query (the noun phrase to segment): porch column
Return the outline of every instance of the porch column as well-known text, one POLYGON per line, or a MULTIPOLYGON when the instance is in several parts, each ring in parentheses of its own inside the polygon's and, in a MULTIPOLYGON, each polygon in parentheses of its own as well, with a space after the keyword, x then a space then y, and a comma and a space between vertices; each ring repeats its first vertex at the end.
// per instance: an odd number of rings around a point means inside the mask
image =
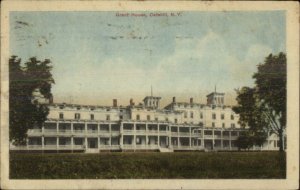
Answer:
POLYGON ((44 136, 42 136, 42 148, 43 150, 45 145, 44 142, 44 136))
POLYGON ((26 144, 27 150, 29 147, 28 148, 29 145, 29 138, 27 136, 26 140, 26 144))
POLYGON ((45 132, 44 127, 44 123, 42 126, 42 134, 46 133, 45 132))
POLYGON ((121 133, 120 138, 120 145, 122 149, 123 143, 123 122, 121 122, 120 127, 120 135, 121 133))
POLYGON ((59 132, 59 120, 56 124, 56 131, 58 135, 59 132))
POLYGON ((136 148, 136 124, 134 121, 134 131, 133 142, 133 146, 135 150, 136 148))
POLYGON ((147 148, 149 143, 148 130, 148 123, 144 124, 146 125, 146 146, 147 148))
POLYGON ((180 128, 181 127, 177 126, 177 147, 181 146, 180 145, 180 138, 179 140, 180 132, 180 128))
POLYGON ((157 127, 158 131, 157 130, 158 134, 158 145, 160 148, 160 125, 158 123, 157 127))
POLYGON ((75 133, 74 132, 73 127, 73 122, 69 123, 71 124, 71 134, 75 133))
POLYGON ((223 128, 221 131, 221 149, 223 149, 223 128))
POLYGON ((59 148, 59 137, 56 137, 56 141, 57 151, 59 148))
POLYGON ((87 150, 88 146, 88 141, 86 136, 85 138, 85 147, 87 150))
POLYGON ((229 131, 229 149, 232 150, 231 143, 231 131, 229 131))
POLYGON ((212 149, 214 150, 215 141, 215 137, 214 133, 215 129, 213 127, 212 132, 212 138, 213 136, 212 145, 212 149))
POLYGON ((100 137, 98 135, 97 139, 98 145, 98 151, 100 148, 100 137))
POLYGON ((203 147, 204 149, 205 147, 205 131, 206 130, 202 129, 202 143, 201 143, 203 147))
POLYGON ((191 139, 192 141, 191 133, 192 129, 193 128, 189 127, 189 146, 191 149, 191 141, 192 143, 191 139))
POLYGON ((282 132, 282 145, 284 151, 285 149, 285 135, 286 131, 285 128, 282 132))
MULTIPOLYGON (((74 138, 75 137, 71 136, 71 148, 73 152, 74 146, 74 138)), ((72 124, 71 125, 72 127, 72 124)), ((72 130, 72 129, 71 128, 71 130, 72 130)))
POLYGON ((85 132, 83 133, 87 134, 87 122, 84 123, 85 129, 84 128, 85 132))
POLYGON ((171 139, 171 135, 169 135, 168 138, 168 143, 169 147, 172 147, 171 139))
POLYGON ((111 140, 112 142, 112 136, 111 123, 109 123, 109 134, 110 134, 109 139, 109 143, 110 147, 112 144, 111 140))

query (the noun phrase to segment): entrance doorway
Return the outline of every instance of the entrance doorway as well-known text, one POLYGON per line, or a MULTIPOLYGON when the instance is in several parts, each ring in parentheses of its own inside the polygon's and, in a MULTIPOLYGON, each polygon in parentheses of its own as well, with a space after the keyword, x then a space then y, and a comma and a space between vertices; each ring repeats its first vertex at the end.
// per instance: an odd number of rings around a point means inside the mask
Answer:
POLYGON ((98 145, 97 140, 97 139, 88 139, 88 148, 98 148, 97 143, 98 145))

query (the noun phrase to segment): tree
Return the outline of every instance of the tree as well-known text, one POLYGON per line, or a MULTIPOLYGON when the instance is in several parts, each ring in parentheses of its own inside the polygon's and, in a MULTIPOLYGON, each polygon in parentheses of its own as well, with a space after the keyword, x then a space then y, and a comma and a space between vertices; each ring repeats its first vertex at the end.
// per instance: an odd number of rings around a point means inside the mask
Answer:
POLYGON ((258 71, 253 76, 256 85, 254 88, 244 87, 240 90, 237 90, 237 101, 238 105, 233 108, 236 113, 240 114, 240 123, 242 127, 248 126, 251 132, 256 137, 255 144, 261 144, 265 141, 264 137, 266 137, 266 132, 271 131, 279 136, 280 151, 283 151, 284 132, 286 127, 286 55, 282 52, 277 55, 270 54, 265 60, 263 64, 258 64, 258 71))
POLYGON ((50 60, 47 59, 41 62, 34 57, 30 58, 28 62, 21 64, 21 59, 18 59, 17 56, 12 56, 9 60, 9 138, 12 143, 16 145, 22 145, 26 144, 27 133, 28 129, 35 127, 41 127, 43 123, 46 119, 49 112, 47 105, 39 103, 39 100, 44 99, 48 99, 48 100, 52 98, 51 90, 51 86, 54 82, 53 77, 52 79, 50 60))
POLYGON ((248 149, 254 145, 261 146, 266 140, 269 127, 268 126, 269 124, 261 113, 263 108, 258 101, 255 90, 254 88, 246 87, 242 87, 241 90, 237 90, 238 97, 236 98, 238 105, 233 107, 233 111, 234 111, 240 115, 239 123, 243 127, 249 127, 249 131, 246 133, 242 133, 237 142, 237 146, 242 149, 248 149))
POLYGON ((286 88, 287 74, 286 55, 282 52, 277 55, 270 54, 265 60, 264 64, 258 64, 258 72, 253 75, 254 80, 255 78, 256 89, 256 93, 261 104, 261 106, 265 108, 263 113, 265 116, 267 121, 269 121, 271 129, 275 133, 279 136, 280 151, 283 151, 284 133, 286 126, 286 103, 287 93, 286 88))

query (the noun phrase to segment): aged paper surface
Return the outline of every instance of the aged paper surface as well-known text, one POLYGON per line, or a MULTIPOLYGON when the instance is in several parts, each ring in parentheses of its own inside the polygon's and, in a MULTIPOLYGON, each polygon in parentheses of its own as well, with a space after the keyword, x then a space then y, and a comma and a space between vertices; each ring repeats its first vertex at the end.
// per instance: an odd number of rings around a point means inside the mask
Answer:
MULTIPOLYGON (((3 1, 1 8, 1 128, 1 189, 8 189, 297 189, 299 177, 299 66, 299 7, 297 2, 222 2, 162 1, 145 2, 135 1, 122 2, 116 1, 111 2, 103 1, 3 1), (8 96, 8 61, 12 52, 19 52, 11 49, 16 46, 10 44, 10 15, 17 12, 56 11, 61 13, 66 12, 110 12, 115 16, 107 17, 108 25, 117 28, 108 20, 125 18, 154 19, 160 19, 151 22, 153 26, 157 21, 160 27, 165 27, 169 23, 160 17, 172 16, 174 20, 182 15, 194 12, 204 13, 217 12, 245 12, 282 11, 285 19, 286 34, 284 48, 288 59, 287 102, 288 113, 287 118, 287 166, 286 179, 242 179, 219 180, 201 179, 169 179, 163 180, 155 179, 109 180, 21 180, 9 179, 9 163, 8 96)), ((190 36, 176 35, 178 39, 186 38, 184 43, 173 44, 178 46, 176 50, 180 53, 187 54, 195 48, 199 48, 204 51, 203 47, 188 46, 193 39, 187 39, 195 35, 192 26, 187 32, 190 36)), ((120 34, 116 36, 105 34, 111 39, 127 37, 133 39, 152 37, 142 28, 135 28, 131 34, 120 34)), ((224 67, 237 70, 234 77, 228 80, 237 81, 243 76, 241 73, 250 71, 228 64, 224 67)), ((127 67, 120 58, 115 57, 109 61, 117 63, 120 69, 116 73, 122 76, 122 68, 124 72, 127 67)), ((82 96, 80 90, 72 92, 77 102, 84 104, 97 104, 78 97, 82 96)), ((154 44, 150 47, 145 47, 145 51, 149 51, 151 57, 155 45, 164 46, 168 41, 163 41, 169 34, 163 34, 162 43, 154 44)), ((87 45, 78 51, 85 51, 86 55, 92 57, 81 61, 90 62, 93 57, 92 48, 87 45)), ((253 55, 261 53, 269 48, 255 45, 253 55)), ((75 72, 86 72, 87 76, 94 71, 89 70, 83 65, 79 65, 80 69, 75 72)), ((104 95, 99 104, 104 104, 111 99, 110 94, 104 95)), ((37 41, 37 47, 47 45, 48 41, 42 38, 37 41)), ((212 30, 208 37, 213 39, 220 40, 212 30)), ((168 62, 183 58, 174 56, 163 61, 168 62)), ((235 30, 243 30, 238 26, 231 24, 230 29, 235 30)), ((142 84, 134 83, 127 86, 127 91, 132 84, 142 89, 142 84)), ((72 34, 72 30, 79 29, 75 27, 67 31, 56 31, 72 34)), ((124 91, 113 91, 119 98, 124 91)), ((45 55, 43 51, 37 48, 37 55, 45 55)), ((59 101, 68 101, 69 96, 63 97, 59 101)), ((172 34, 176 33, 176 29, 164 32, 172 34)), ((140 75, 139 70, 133 70, 132 74, 140 75)), ((169 71, 163 65, 160 69, 164 72, 169 71)), ((117 77, 111 83, 117 83, 121 79, 117 77)), ((134 91, 139 99, 142 95, 138 91, 134 91)), ((108 51, 122 51, 115 47, 108 51)), ((164 56, 163 52, 153 52, 160 56, 164 56)), ((145 84, 147 90, 153 84, 149 83, 145 84)), ((212 86, 217 83, 223 84, 212 79, 212 86)), ((148 59, 142 56, 139 61, 143 64, 143 59, 148 59)), ((160 93, 168 95, 168 89, 160 93)), ((91 95, 87 95, 88 99, 96 98, 91 95)), ((217 64, 212 70, 222 66, 217 64)), ((132 65, 129 69, 135 69, 136 65, 132 65)), ((61 48, 59 44, 52 48, 61 48)), ((132 51, 137 51, 132 44, 132 51)), ((211 45, 209 40, 205 45, 211 45)), ((208 55, 214 56, 208 52, 204 52, 208 55)), ((60 73, 60 75, 67 75, 67 73, 60 73)), ((224 52, 225 55, 233 52, 224 52)), ((143 20, 138 21, 143 25, 143 20)), ((69 87, 66 82, 64 87, 69 87)), ((234 98, 228 100, 234 102, 234 98)), ((108 69, 103 66, 102 70, 108 69)), ((25 49, 23 54, 27 55, 25 49)), ((190 19, 185 22, 192 22, 190 19)), ((173 81, 178 82, 179 86, 181 81, 173 81)), ((197 16, 192 19, 197 20, 197 16)), ((50 25, 56 23, 52 21, 50 25)), ((250 43, 252 39, 247 39, 250 43)), ((232 58, 231 62, 236 61, 232 58)), ((181 96, 185 97, 184 92, 181 96)), ((225 56, 220 58, 229 58, 225 56)))

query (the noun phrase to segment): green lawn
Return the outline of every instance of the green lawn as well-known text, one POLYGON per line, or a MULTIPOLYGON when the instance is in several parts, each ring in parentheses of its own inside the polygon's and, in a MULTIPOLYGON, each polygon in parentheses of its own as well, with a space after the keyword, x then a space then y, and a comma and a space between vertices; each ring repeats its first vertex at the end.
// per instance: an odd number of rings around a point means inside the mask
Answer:
POLYGON ((238 179, 285 178, 286 174, 286 158, 285 153, 273 152, 212 152, 208 153, 200 152, 182 152, 178 153, 112 153, 90 154, 36 154, 16 153, 10 154, 10 178, 13 179, 142 179, 146 178, 159 179, 173 178, 186 179, 217 179, 236 178, 238 179))

